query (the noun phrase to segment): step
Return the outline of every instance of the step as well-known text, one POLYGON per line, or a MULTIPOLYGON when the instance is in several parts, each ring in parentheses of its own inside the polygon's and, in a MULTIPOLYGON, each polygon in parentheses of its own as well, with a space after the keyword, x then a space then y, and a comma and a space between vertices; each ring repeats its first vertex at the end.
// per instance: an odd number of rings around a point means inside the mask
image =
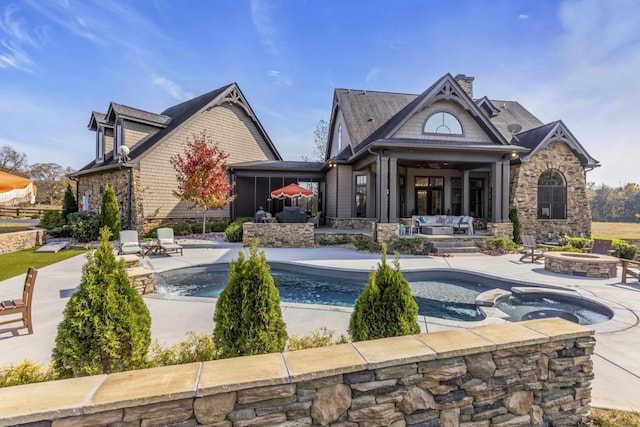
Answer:
POLYGON ((457 253, 459 254, 464 253, 478 253, 480 252, 479 248, 475 247, 466 247, 444 248, 434 248, 437 254, 438 253, 454 254, 457 253))
POLYGON ((456 241, 431 241, 432 246, 437 247, 445 248, 452 247, 470 247, 475 245, 470 241, 466 240, 458 240, 456 241))
POLYGON ((431 242, 432 248, 438 253, 476 253, 480 252, 479 248, 470 241, 464 240, 460 240, 456 241, 449 241, 431 242))

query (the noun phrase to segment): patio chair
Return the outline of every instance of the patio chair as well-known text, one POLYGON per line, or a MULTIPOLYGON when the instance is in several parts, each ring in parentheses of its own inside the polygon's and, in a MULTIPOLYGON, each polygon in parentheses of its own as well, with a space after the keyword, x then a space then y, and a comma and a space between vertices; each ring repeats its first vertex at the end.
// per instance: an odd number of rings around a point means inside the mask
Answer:
POLYGON ((612 245, 612 241, 610 240, 598 239, 594 239, 593 244, 591 248, 587 248, 582 252, 594 253, 592 254, 608 255, 612 255, 615 250, 611 249, 612 245))
POLYGON ((640 261, 629 260, 621 258, 620 260, 622 267, 622 274, 621 283, 627 283, 627 278, 638 279, 640 282, 640 261))
POLYGON ((522 261, 530 258, 532 263, 539 259, 544 258, 544 252, 539 249, 534 235, 521 235, 522 243, 523 248, 524 246, 524 252, 520 259, 522 261))
POLYGON ((318 211, 316 215, 308 219, 307 222, 310 222, 314 224, 314 228, 318 228, 320 224, 320 219, 322 211, 318 211))
POLYGON ((38 271, 33 267, 29 267, 25 279, 23 290, 22 298, 0 302, 0 316, 10 315, 9 316, 21 315, 13 319, 0 322, 0 325, 9 325, 20 321, 23 324, 0 329, 0 333, 11 332, 26 328, 29 334, 33 334, 32 315, 31 317, 33 292, 38 271))
POLYGON ((143 255, 143 249, 139 245, 138 239, 138 235, 137 231, 133 230, 126 230, 124 231, 120 231, 119 243, 118 252, 119 255, 136 254, 143 255))
POLYGON ((181 257, 183 254, 183 247, 175 242, 174 237, 174 232, 172 228, 161 228, 157 229, 158 242, 161 252, 166 253, 172 251, 180 252, 181 257))

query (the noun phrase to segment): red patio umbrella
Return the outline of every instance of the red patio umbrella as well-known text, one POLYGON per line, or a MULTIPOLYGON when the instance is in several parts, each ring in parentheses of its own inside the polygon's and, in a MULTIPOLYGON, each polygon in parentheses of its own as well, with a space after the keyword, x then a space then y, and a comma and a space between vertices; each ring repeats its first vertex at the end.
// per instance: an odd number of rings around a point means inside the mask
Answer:
POLYGON ((286 186, 272 191, 270 197, 282 200, 289 198, 297 198, 299 197, 310 198, 314 196, 314 192, 313 191, 300 186, 296 183, 292 183, 286 186))
POLYGON ((0 205, 14 205, 26 202, 34 203, 37 189, 34 183, 29 179, 14 175, 1 171, 0 172, 0 205))

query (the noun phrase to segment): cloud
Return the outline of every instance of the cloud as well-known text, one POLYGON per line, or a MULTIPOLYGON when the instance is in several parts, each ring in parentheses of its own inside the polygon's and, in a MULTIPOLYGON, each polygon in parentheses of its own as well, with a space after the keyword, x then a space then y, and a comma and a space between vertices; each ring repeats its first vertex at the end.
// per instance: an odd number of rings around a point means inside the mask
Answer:
POLYGON ((152 76, 152 83, 162 89, 168 94, 172 97, 180 101, 185 101, 194 97, 188 92, 184 91, 179 85, 173 82, 166 78, 158 76, 152 76))
POLYGON ((277 82, 277 84, 287 85, 288 86, 292 84, 292 80, 288 77, 283 75, 278 71, 274 70, 272 70, 268 72, 268 76, 273 79, 277 82))
POLYGON ((0 35, 3 40, 0 43, 0 68, 13 68, 28 72, 32 71, 33 62, 23 46, 34 46, 36 45, 27 28, 26 30, 24 21, 17 18, 18 7, 15 5, 11 5, 4 8, 0 17, 0 35))
POLYGON ((380 72, 380 69, 376 67, 376 68, 371 69, 367 74, 365 78, 365 81, 368 87, 373 87, 375 88, 377 84, 376 84, 375 80, 376 80, 380 72))
POLYGON ((527 14, 519 14, 518 17, 519 20, 527 20, 529 17, 529 15, 527 14))
POLYGON ((278 51, 278 43, 279 35, 278 31, 273 23, 273 11, 272 4, 266 1, 256 0, 251 0, 250 6, 251 10, 251 18, 255 29, 263 45, 265 45, 270 54, 277 55, 278 51))

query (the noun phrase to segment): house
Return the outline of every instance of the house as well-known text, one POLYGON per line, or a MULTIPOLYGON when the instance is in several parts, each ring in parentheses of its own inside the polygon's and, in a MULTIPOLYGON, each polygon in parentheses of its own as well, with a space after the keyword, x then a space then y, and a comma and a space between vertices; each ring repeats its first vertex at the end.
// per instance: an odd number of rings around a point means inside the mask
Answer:
POLYGON ((446 74, 419 95, 348 89, 335 89, 331 111, 325 162, 283 161, 236 84, 232 84, 155 114, 112 103, 105 114, 93 113, 88 128, 96 133, 96 159, 73 175, 78 179, 78 193, 86 210, 98 210, 103 184, 114 183, 127 228, 147 229, 156 224, 194 218, 189 206, 171 195, 176 183, 169 157, 184 151, 185 140, 191 135, 205 129, 228 155, 231 178, 235 183, 236 200, 227 210, 208 213, 220 221, 251 216, 261 206, 273 214, 281 210, 284 202, 270 199, 270 191, 295 181, 313 190, 318 197, 304 202, 303 209, 311 215, 321 212, 328 225, 357 228, 367 223, 397 231, 399 220, 416 215, 467 215, 482 221, 478 223, 492 235, 512 237, 511 207, 517 208, 522 233, 537 235, 542 240, 557 238, 561 234, 590 235, 591 221, 586 191, 586 172, 599 166, 561 121, 544 124, 516 101, 502 101, 473 96, 473 77, 446 74), (123 158, 121 146, 129 147, 128 158, 123 158))
MULTIPOLYGON (((123 228, 144 231, 160 224, 192 220, 195 215, 191 204, 182 202, 172 194, 177 185, 176 174, 170 162, 172 156, 184 153, 187 140, 205 130, 228 156, 227 163, 254 161, 264 162, 282 159, 280 155, 236 83, 232 83, 190 100, 171 107, 159 114, 153 113, 111 102, 105 113, 92 112, 88 127, 95 135, 95 158, 83 168, 71 175, 77 182, 77 191, 80 208, 85 211, 99 212, 103 190, 106 184, 113 185, 120 205, 123 228)), ((206 212, 212 220, 227 221, 232 215, 230 209, 206 212)))

